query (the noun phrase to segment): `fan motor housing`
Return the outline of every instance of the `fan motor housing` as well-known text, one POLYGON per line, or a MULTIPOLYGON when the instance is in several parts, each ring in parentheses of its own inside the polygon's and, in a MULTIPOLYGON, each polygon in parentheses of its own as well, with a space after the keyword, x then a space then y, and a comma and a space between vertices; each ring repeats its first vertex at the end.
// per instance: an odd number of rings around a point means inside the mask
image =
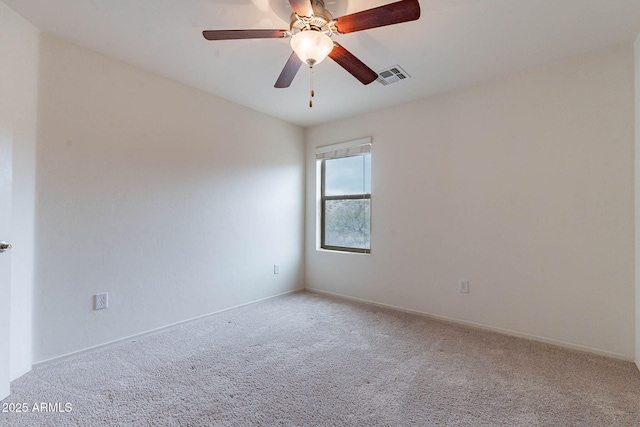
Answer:
POLYGON ((312 5, 314 17, 300 17, 293 12, 290 19, 290 32, 293 34, 306 30, 311 30, 324 32, 331 36, 333 17, 324 7, 324 2, 320 0, 315 0, 312 5))

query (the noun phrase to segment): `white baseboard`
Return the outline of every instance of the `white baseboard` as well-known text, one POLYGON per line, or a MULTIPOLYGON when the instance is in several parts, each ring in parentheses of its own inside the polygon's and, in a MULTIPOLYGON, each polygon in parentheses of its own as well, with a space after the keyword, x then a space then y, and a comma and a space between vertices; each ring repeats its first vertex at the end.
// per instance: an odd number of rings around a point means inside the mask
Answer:
MULTIPOLYGON (((526 333, 476 322, 420 311, 364 299, 322 290, 314 288, 306 288, 305 290, 310 292, 327 295, 342 299, 354 301, 408 313, 415 314, 445 321, 499 333, 554 345, 565 348, 576 350, 630 362, 634 362, 634 358, 627 355, 617 353, 601 349, 550 338, 526 333)), ((640 370, 640 360, 635 362, 640 370)))
POLYGON ((17 379, 26 374, 32 370, 32 366, 31 365, 23 367, 16 372, 12 373, 10 380, 12 382, 17 379))
POLYGON ((220 310, 184 320, 160 327, 114 340, 94 346, 57 356, 34 363, 33 366, 35 368, 78 355, 116 344, 126 341, 146 336, 180 325, 192 322, 217 314, 249 305, 264 301, 281 296, 297 292, 303 291, 305 288, 298 288, 292 290, 234 306, 226 308, 220 310))

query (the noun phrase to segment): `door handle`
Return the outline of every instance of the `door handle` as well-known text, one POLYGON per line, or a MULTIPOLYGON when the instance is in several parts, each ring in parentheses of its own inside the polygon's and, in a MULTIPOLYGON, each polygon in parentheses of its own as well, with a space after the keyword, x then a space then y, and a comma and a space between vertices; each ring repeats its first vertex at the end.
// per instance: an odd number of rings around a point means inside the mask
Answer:
POLYGON ((9 251, 12 247, 12 245, 6 242, 2 241, 0 241, 0 253, 7 251, 9 251))

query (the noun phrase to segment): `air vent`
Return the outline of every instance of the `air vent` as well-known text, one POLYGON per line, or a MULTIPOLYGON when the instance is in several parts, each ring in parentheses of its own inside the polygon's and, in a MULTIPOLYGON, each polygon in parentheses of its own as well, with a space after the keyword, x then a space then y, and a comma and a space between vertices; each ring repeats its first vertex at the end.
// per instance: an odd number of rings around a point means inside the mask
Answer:
POLYGON ((398 65, 394 65, 378 72, 378 76, 377 81, 381 84, 385 86, 391 84, 410 78, 409 74, 405 71, 398 65))

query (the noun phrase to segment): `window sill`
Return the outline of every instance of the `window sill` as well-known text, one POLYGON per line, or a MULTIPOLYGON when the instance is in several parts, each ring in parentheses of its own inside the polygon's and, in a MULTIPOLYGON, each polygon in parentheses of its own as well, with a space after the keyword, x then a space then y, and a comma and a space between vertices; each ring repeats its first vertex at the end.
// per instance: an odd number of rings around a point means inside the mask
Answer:
POLYGON ((370 256, 371 252, 367 253, 363 252, 356 252, 346 251, 334 250, 330 249, 316 248, 316 251, 319 252, 333 253, 340 254, 356 255, 365 256, 370 256))

